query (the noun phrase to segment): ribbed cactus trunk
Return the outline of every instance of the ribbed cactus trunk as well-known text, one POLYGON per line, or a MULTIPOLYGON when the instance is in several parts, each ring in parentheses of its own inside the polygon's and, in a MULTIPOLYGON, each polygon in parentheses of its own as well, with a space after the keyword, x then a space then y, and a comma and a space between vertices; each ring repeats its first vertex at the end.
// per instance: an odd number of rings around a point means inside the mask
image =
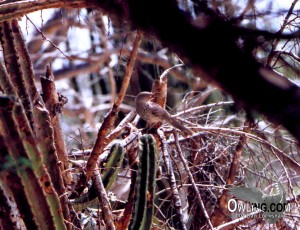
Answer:
POLYGON ((140 140, 139 147, 139 164, 137 180, 137 185, 135 207, 134 214, 130 225, 130 229, 134 230, 138 229, 142 230, 146 230, 151 228, 154 209, 154 200, 156 184, 156 145, 154 137, 151 135, 143 135, 140 140))

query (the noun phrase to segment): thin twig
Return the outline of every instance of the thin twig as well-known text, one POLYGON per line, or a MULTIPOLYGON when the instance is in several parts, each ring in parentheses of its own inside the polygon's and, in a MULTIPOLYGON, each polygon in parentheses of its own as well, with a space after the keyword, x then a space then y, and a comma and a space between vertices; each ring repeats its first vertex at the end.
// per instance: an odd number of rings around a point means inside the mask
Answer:
POLYGON ((37 27, 36 26, 32 21, 26 14, 25 16, 28 21, 30 21, 30 22, 41 35, 43 39, 49 42, 53 47, 57 49, 60 53, 71 61, 73 61, 73 59, 65 54, 61 49, 48 38, 47 38, 41 30, 37 27))
POLYGON ((101 176, 99 172, 99 169, 96 169, 93 173, 93 180, 96 190, 97 188, 97 193, 100 206, 101 206, 103 219, 105 223, 106 227, 107 230, 115 230, 114 221, 113 223, 111 207, 109 202, 105 188, 102 182, 101 176))
MULTIPOLYGON (((288 12, 287 15, 286 15, 282 25, 278 32, 277 31, 276 35, 281 35, 283 32, 285 28, 288 24, 289 17, 293 14, 294 8, 298 0, 294 0, 294 2, 292 3, 288 12)), ((279 37, 281 36, 278 36, 274 41, 272 45, 272 47, 269 55, 267 59, 267 63, 266 63, 269 67, 271 64, 271 62, 274 56, 274 52, 273 52, 277 46, 280 40, 279 37)))
MULTIPOLYGON (((191 139, 196 138, 205 134, 205 132, 215 133, 224 135, 227 134, 238 136, 245 136, 248 138, 266 145, 273 149, 275 154, 281 159, 292 169, 299 174, 300 174, 300 164, 291 157, 275 146, 266 140, 263 139, 255 135, 250 133, 246 133, 242 131, 230 129, 231 128, 211 127, 197 126, 197 127, 193 127, 193 130, 197 130, 199 131, 195 134, 187 138, 179 138, 179 142, 184 141, 188 140, 186 139, 191 139)), ((170 140, 166 142, 169 144, 174 144, 175 142, 174 140, 170 140)), ((230 137, 233 138, 233 136, 230 137)))
POLYGON ((256 215, 262 212, 262 210, 258 210, 258 211, 253 212, 249 214, 234 220, 218 226, 219 227, 214 228, 214 230, 219 230, 224 228, 228 229, 230 229, 228 228, 233 229, 229 227, 237 226, 235 225, 237 224, 244 221, 248 218, 251 218, 256 215))
POLYGON ((297 55, 291 52, 289 52, 281 50, 274 50, 273 53, 277 55, 279 55, 283 54, 288 56, 295 60, 295 61, 300 62, 300 57, 297 55))
POLYGON ((183 155, 181 148, 178 141, 178 135, 175 131, 174 133, 175 141, 176 148, 180 158, 184 166, 185 170, 187 173, 192 185, 192 187, 196 195, 198 202, 205 217, 210 228, 210 229, 214 229, 214 228, 210 220, 210 218, 206 210, 205 206, 201 197, 198 189, 196 185, 195 181, 191 172, 189 169, 188 163, 183 155))
POLYGON ((172 69, 184 66, 184 64, 178 64, 176 65, 175 65, 167 69, 161 74, 160 79, 161 82, 164 82, 168 74, 172 69))
POLYGON ((224 101, 226 102, 221 102, 213 103, 205 105, 201 105, 201 106, 194 107, 190 109, 185 110, 177 113, 178 114, 173 115, 173 117, 180 117, 180 116, 188 114, 188 113, 201 112, 204 110, 218 106, 230 105, 234 103, 234 101, 224 101))
MULTIPOLYGON (((227 188, 224 186, 217 186, 209 184, 199 184, 195 183, 196 186, 198 187, 207 188, 218 189, 222 190, 227 188)), ((156 191, 156 196, 161 195, 161 194, 170 190, 172 189, 170 188, 166 188, 161 190, 157 192, 156 191)), ((185 184, 187 183, 176 186, 179 188, 186 187, 190 187, 194 185, 190 184, 185 184)))
MULTIPOLYGON (((235 179, 238 174, 240 167, 239 169, 240 164, 240 160, 247 138, 246 136, 240 136, 239 142, 238 143, 235 148, 235 150, 233 154, 232 160, 229 171, 229 174, 227 178, 226 185, 231 185, 234 183, 235 179)), ((226 214, 228 210, 227 206, 228 194, 227 194, 224 189, 222 195, 218 198, 218 203, 215 207, 214 214, 215 214, 212 218, 212 222, 215 226, 220 224, 224 222, 227 218, 226 214)), ((249 121, 247 120, 246 119, 244 126, 243 132, 247 133, 251 130, 249 125, 249 121)))
POLYGON ((106 135, 113 125, 117 116, 119 111, 119 107, 123 100, 127 90, 133 70, 137 55, 139 46, 142 39, 142 34, 138 32, 134 42, 132 51, 129 62, 127 64, 126 71, 118 97, 115 102, 112 108, 106 116, 98 133, 97 139, 93 148, 91 155, 88 160, 87 165, 87 171, 86 175, 88 180, 92 175, 94 170, 95 170, 98 158, 102 153, 104 148, 110 143, 110 139, 108 139, 106 135))
POLYGON ((109 142, 115 139, 120 135, 122 131, 128 124, 128 123, 132 121, 136 115, 136 114, 135 110, 134 110, 127 114, 127 115, 114 130, 114 131, 107 136, 107 138, 109 141, 109 142))
POLYGON ((167 173, 169 181, 173 196, 175 209, 180 223, 180 229, 186 230, 187 229, 183 219, 184 219, 183 214, 181 201, 179 196, 179 192, 177 186, 175 177, 171 161, 168 151, 167 143, 163 132, 161 130, 157 130, 157 132, 162 144, 162 148, 163 156, 167 171, 167 173))

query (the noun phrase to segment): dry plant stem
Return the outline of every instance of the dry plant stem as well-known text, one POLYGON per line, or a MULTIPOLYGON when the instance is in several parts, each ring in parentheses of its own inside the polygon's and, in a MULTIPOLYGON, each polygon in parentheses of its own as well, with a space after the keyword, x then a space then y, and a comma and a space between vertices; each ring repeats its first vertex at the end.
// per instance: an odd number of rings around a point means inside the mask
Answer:
POLYGON ((166 103, 167 85, 167 77, 170 71, 175 68, 183 66, 183 64, 178 64, 167 69, 163 72, 159 78, 159 80, 153 81, 152 90, 153 93, 157 94, 154 101, 162 107, 165 108, 166 103))
POLYGON ((128 151, 128 156, 131 167, 131 181, 129 194, 127 199, 127 203, 126 205, 121 219, 116 222, 116 229, 118 230, 122 230, 127 228, 130 222, 131 218, 134 208, 135 195, 136 187, 137 173, 138 169, 138 165, 136 161, 136 151, 135 151, 132 149, 128 151))
MULTIPOLYGON (((218 186, 203 184, 199 184, 195 183, 196 186, 202 188, 210 188, 221 189, 225 189, 225 186, 218 186)), ((160 195, 161 194, 170 190, 172 188, 166 188, 161 190, 157 192, 156 191, 156 196, 160 195)), ((191 187, 194 185, 190 184, 185 184, 187 183, 176 186, 179 188, 186 187, 191 187)))
MULTIPOLYGON (((108 64, 105 65, 107 65, 106 68, 108 68, 108 73, 107 73, 109 80, 109 82, 111 86, 111 99, 110 103, 111 101, 110 105, 113 105, 115 96, 116 96, 117 92, 117 86, 116 81, 114 77, 113 71, 112 70, 109 66, 109 62, 108 64)), ((107 63, 106 61, 105 63, 107 63)))
MULTIPOLYGON (((108 33, 104 25, 105 25, 105 23, 103 17, 104 17, 102 11, 98 10, 96 13, 95 18, 97 26, 100 28, 101 35, 101 47, 103 47, 104 51, 104 52, 108 52, 109 50, 107 43, 108 39, 107 38, 107 33, 108 33)), ((111 96, 112 94, 111 100, 111 104, 113 104, 115 96, 116 96, 117 92, 116 79, 115 81, 114 75, 112 69, 109 65, 111 58, 108 58, 104 63, 105 68, 109 69, 108 70, 107 75, 108 76, 111 87, 111 96)))
POLYGON ((229 229, 236 229, 234 228, 242 224, 243 223, 253 219, 252 215, 253 216, 254 216, 262 212, 262 210, 258 210, 258 211, 253 212, 249 214, 234 220, 223 224, 218 226, 219 227, 215 227, 214 230, 229 229))
MULTIPOLYGON (((163 108, 165 108, 166 104, 167 88, 167 78, 165 78, 164 81, 158 80, 154 80, 152 86, 151 92, 154 93, 153 103, 154 102, 158 104, 163 108)), ((159 127, 161 125, 157 124, 153 126, 155 127, 159 127)))
POLYGON ((300 57, 295 54, 291 52, 280 50, 275 50, 273 51, 274 55, 279 55, 283 54, 289 56, 292 60, 293 58, 295 62, 300 62, 300 57))
POLYGON ((59 0, 54 0, 50 2, 48 1, 14 1, 16 2, 8 1, 2 1, 0 4, 0 22, 14 18, 18 18, 24 16, 24 14, 26 14, 44 9, 57 8, 84 8, 93 7, 94 5, 92 1, 80 0, 67 0, 63 1, 59 0))
MULTIPOLYGON (((232 162, 230 168, 229 173, 226 184, 228 185, 232 185, 234 183, 235 179, 238 174, 239 170, 240 160, 243 150, 247 140, 247 135, 242 135, 244 136, 241 136, 233 154, 232 162)), ((227 204, 228 206, 227 198, 228 196, 224 189, 223 193, 219 199, 217 204, 214 210, 214 214, 212 218, 212 222, 214 226, 217 226, 221 224, 228 219, 228 211, 227 204)), ((246 119, 244 126, 243 132, 245 133, 249 133, 251 129, 249 125, 250 125, 248 121, 246 119)))
MULTIPOLYGON (((270 142, 252 134, 241 131, 231 129, 227 128, 204 127, 199 127, 199 126, 195 129, 199 131, 200 131, 200 134, 199 132, 194 136, 200 135, 204 135, 201 132, 209 132, 220 134, 225 135, 223 134, 228 134, 240 136, 245 136, 248 138, 269 146, 274 152, 273 153, 280 159, 289 167, 297 172, 297 174, 300 174, 300 164, 292 158, 275 146, 270 143, 270 142)), ((175 141, 170 141, 169 144, 173 143, 175 141)), ((194 135, 193 136, 189 137, 192 138, 194 135)), ((181 141, 180 139, 179 142, 181 141)))
POLYGON ((191 114, 196 112, 199 113, 203 112, 205 110, 218 106, 232 105, 235 102, 233 101, 227 101, 225 102, 220 102, 208 104, 207 105, 203 105, 199 106, 184 110, 184 111, 176 113, 176 114, 171 117, 179 117, 186 114, 191 114))
POLYGON ((71 171, 66 170, 69 168, 68 163, 67 150, 63 135, 61 128, 61 123, 60 114, 62 109, 63 103, 60 102, 58 96, 54 82, 54 77, 50 68, 50 66, 47 66, 46 74, 46 78, 41 78, 41 82, 43 95, 43 100, 47 109, 49 112, 51 119, 51 124, 53 128, 54 134, 54 139, 57 152, 58 158, 61 163, 61 171, 63 175, 64 180, 66 184, 70 184, 72 179, 71 171))
POLYGON ((126 93, 130 80, 133 70, 135 62, 137 58, 138 53, 138 49, 142 40, 142 33, 138 31, 137 30, 136 38, 135 38, 131 54, 130 55, 128 63, 126 67, 126 71, 119 94, 119 95, 115 103, 119 107, 122 102, 126 93))
MULTIPOLYGON (((229 175, 227 181, 227 185, 231 185, 234 184, 235 179, 239 170, 240 159, 245 145, 247 140, 247 136, 246 135, 242 135, 244 136, 241 136, 233 154, 233 157, 232 162, 230 168, 229 175)), ((246 120, 244 124, 243 132, 245 133, 249 133, 251 130, 249 121, 246 120)))
POLYGON ((107 194, 103 185, 100 173, 98 167, 93 173, 93 180, 95 187, 97 190, 99 203, 102 211, 103 220, 104 220, 106 227, 107 230, 115 230, 114 221, 113 223, 111 207, 108 199, 107 194))
MULTIPOLYGON (((130 151, 131 148, 137 144, 138 140, 139 131, 135 131, 137 132, 131 132, 126 138, 119 142, 121 146, 126 150, 124 151, 130 151)), ((93 149, 85 149, 83 153, 82 150, 76 151, 73 152, 68 154, 69 159, 70 158, 81 159, 91 154, 92 150, 93 149)), ((103 154, 103 156, 106 157, 105 154, 107 155, 110 149, 110 146, 108 146, 104 149, 103 154)), ((116 134, 111 134, 114 135, 116 134)), ((111 137, 110 135, 109 137, 111 137)))
POLYGON ((185 224, 183 220, 183 214, 181 201, 179 196, 179 192, 177 187, 176 180, 173 169, 171 161, 168 150, 167 142, 165 138, 164 133, 160 130, 158 128, 157 132, 160 139, 163 156, 167 171, 167 174, 172 192, 174 201, 175 210, 179 220, 179 227, 181 230, 185 230, 187 229, 185 224))
MULTIPOLYGON (((163 76, 158 80, 154 80, 152 85, 152 89, 151 90, 154 95, 153 102, 157 103, 159 105, 163 108, 165 108, 166 103, 167 89, 167 78, 164 78, 163 76)), ((153 125, 152 123, 150 126, 152 128, 159 128, 161 125, 162 121, 161 121, 157 123, 153 125)), ((157 146, 158 148, 159 146, 159 142, 156 142, 157 146)))
MULTIPOLYGON (((32 55, 31 58, 34 63, 39 61, 42 55, 38 52, 42 49, 47 53, 58 50, 50 44, 45 47, 45 40, 39 38, 41 31, 45 36, 51 36, 56 43, 63 41, 62 37, 66 36, 70 26, 80 27, 80 23, 77 23, 75 19, 77 15, 70 16, 70 9, 63 8, 55 11, 45 23, 44 22, 40 29, 35 31, 33 34, 33 39, 29 40, 27 44, 27 47, 30 54, 40 54, 38 55, 32 55), (63 24, 62 21, 62 15, 68 15, 63 18, 63 24)), ((46 57, 44 62, 37 65, 38 68, 42 66, 43 70, 46 66, 44 65, 53 62, 53 56, 50 55, 50 57, 46 57)), ((32 25, 37 28, 35 24, 32 25)), ((43 34, 42 37, 43 39, 43 34)))
MULTIPOLYGON (((56 149, 54 145, 54 133, 53 129, 51 125, 51 120, 48 112, 45 107, 41 97, 38 92, 35 86, 33 69, 31 60, 23 38, 22 33, 18 24, 18 21, 15 19, 7 23, 11 29, 11 37, 13 42, 10 45, 17 55, 16 63, 18 63, 19 71, 21 73, 20 77, 24 79, 25 86, 29 93, 29 97, 31 104, 31 110, 33 113, 32 117, 35 137, 36 138, 39 149, 43 155, 43 160, 49 172, 54 187, 59 197, 65 193, 65 189, 62 178, 61 172, 59 166, 56 149)), ((69 220, 69 213, 67 197, 63 195, 60 200, 61 202, 63 212, 65 220, 69 220)))
MULTIPOLYGON (((79 60, 87 63, 72 66, 72 68, 66 67, 68 68, 63 68, 54 72, 55 80, 59 80, 63 79, 76 77, 77 75, 84 74, 92 72, 99 70, 99 66, 103 65, 113 54, 120 55, 120 49, 112 49, 102 53, 86 58, 79 57, 74 55, 69 56, 74 60, 79 60)), ((161 57, 157 57, 156 55, 152 55, 142 51, 138 52, 137 60, 151 64, 155 64, 164 68, 165 69, 172 68, 171 64, 167 58, 161 57)), ((171 69, 170 74, 180 81, 186 83, 190 81, 184 74, 184 73, 176 69, 171 69)), ((130 49, 123 47, 121 55, 127 56, 130 55, 130 49)), ((41 54, 33 54, 34 59, 38 59, 41 54)))
POLYGON ((87 180, 92 176, 93 172, 96 168, 98 158, 102 153, 104 148, 109 144, 109 140, 106 136, 110 128, 111 129, 119 111, 119 107, 122 102, 128 87, 134 66, 136 59, 138 51, 139 46, 142 39, 142 34, 138 32, 137 33, 133 46, 133 49, 128 63, 127 64, 125 75, 122 84, 119 95, 114 104, 112 108, 109 112, 105 118, 101 127, 98 133, 97 139, 94 145, 91 155, 88 160, 86 170, 87 170, 86 174, 87 180))
POLYGON ((141 133, 137 131, 138 132, 133 132, 123 140, 120 143, 120 144, 125 150, 126 151, 131 151, 132 147, 135 147, 137 145, 138 141, 138 135, 141 133))
POLYGON ((247 5, 243 10, 241 14, 239 16, 240 19, 243 19, 247 12, 249 12, 249 10, 254 8, 255 6, 254 7, 254 2, 255 1, 249 0, 247 5))
POLYGON ((107 138, 109 141, 110 142, 115 139, 120 135, 122 131, 128 124, 128 123, 132 121, 136 115, 136 112, 135 111, 131 111, 131 112, 126 115, 126 116, 114 130, 114 131, 107 136, 107 138))
POLYGON ((183 164, 185 170, 188 175, 190 182, 191 180, 192 187, 197 198, 198 202, 210 228, 210 229, 214 229, 209 216, 206 210, 205 206, 201 197, 198 189, 195 182, 192 174, 189 168, 187 161, 183 155, 178 139, 178 135, 175 131, 174 133, 176 149, 183 164))
MULTIPOLYGON (((286 167, 283 161, 278 156, 270 146, 266 146, 270 148, 269 149, 275 156, 282 167, 286 175, 286 180, 287 178, 288 183, 287 183, 291 191, 291 194, 294 198, 296 201, 296 197, 294 189, 292 185, 290 170, 290 169, 286 167)), ((263 137, 268 143, 272 143, 273 142, 269 140, 267 136, 263 136, 263 137)))
POLYGON ((38 28, 37 28, 30 18, 27 16, 26 15, 26 19, 31 22, 31 23, 35 28, 41 35, 44 41, 45 40, 49 42, 49 43, 63 55, 67 58, 72 61, 72 59, 66 55, 65 54, 60 48, 49 39, 45 36, 43 32, 38 28))
POLYGON ((171 70, 176 68, 184 66, 184 64, 179 64, 175 65, 167 69, 162 73, 160 77, 159 77, 161 82, 165 82, 167 81, 167 77, 171 70))
POLYGON ((292 184, 292 180, 290 179, 292 179, 290 175, 292 175, 289 172, 289 168, 288 170, 281 158, 279 158, 278 154, 274 153, 274 150, 272 149, 271 148, 272 152, 278 160, 284 170, 284 172, 285 172, 288 183, 289 188, 290 186, 291 193, 295 200, 296 200, 296 197, 294 188, 292 184))
MULTIPOLYGON (((298 1, 299 0, 294 0, 294 1, 291 5, 289 10, 285 18, 281 27, 277 33, 279 35, 281 35, 288 24, 288 21, 290 17, 293 13, 295 6, 298 1)), ((265 63, 269 66, 271 66, 271 63, 273 58, 275 54, 274 51, 276 48, 280 40, 278 39, 280 38, 275 38, 274 42, 273 42, 271 50, 269 55, 267 59, 267 63, 265 63)))

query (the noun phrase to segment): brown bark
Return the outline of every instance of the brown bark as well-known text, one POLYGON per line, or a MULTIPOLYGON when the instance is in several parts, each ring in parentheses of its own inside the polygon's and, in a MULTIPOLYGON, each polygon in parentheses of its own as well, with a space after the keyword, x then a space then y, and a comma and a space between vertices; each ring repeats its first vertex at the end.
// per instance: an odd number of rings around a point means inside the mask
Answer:
POLYGON ((63 175, 64 180, 66 184, 70 184, 72 179, 71 173, 68 170, 68 165, 67 150, 63 135, 61 128, 61 124, 60 115, 64 102, 60 101, 54 82, 54 78, 51 71, 49 66, 47 66, 46 78, 41 78, 41 82, 43 93, 43 98, 46 107, 49 112, 51 119, 51 125, 53 126, 54 138, 57 154, 60 164, 61 171, 63 175))

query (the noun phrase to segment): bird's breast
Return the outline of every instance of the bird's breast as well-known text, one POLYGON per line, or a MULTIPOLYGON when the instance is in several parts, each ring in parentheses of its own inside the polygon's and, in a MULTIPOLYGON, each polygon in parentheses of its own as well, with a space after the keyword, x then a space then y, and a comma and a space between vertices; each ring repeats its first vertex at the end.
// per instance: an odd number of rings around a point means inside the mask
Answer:
POLYGON ((136 111, 139 116, 144 120, 151 124, 161 122, 161 118, 153 113, 150 107, 147 103, 141 103, 136 105, 136 111))

